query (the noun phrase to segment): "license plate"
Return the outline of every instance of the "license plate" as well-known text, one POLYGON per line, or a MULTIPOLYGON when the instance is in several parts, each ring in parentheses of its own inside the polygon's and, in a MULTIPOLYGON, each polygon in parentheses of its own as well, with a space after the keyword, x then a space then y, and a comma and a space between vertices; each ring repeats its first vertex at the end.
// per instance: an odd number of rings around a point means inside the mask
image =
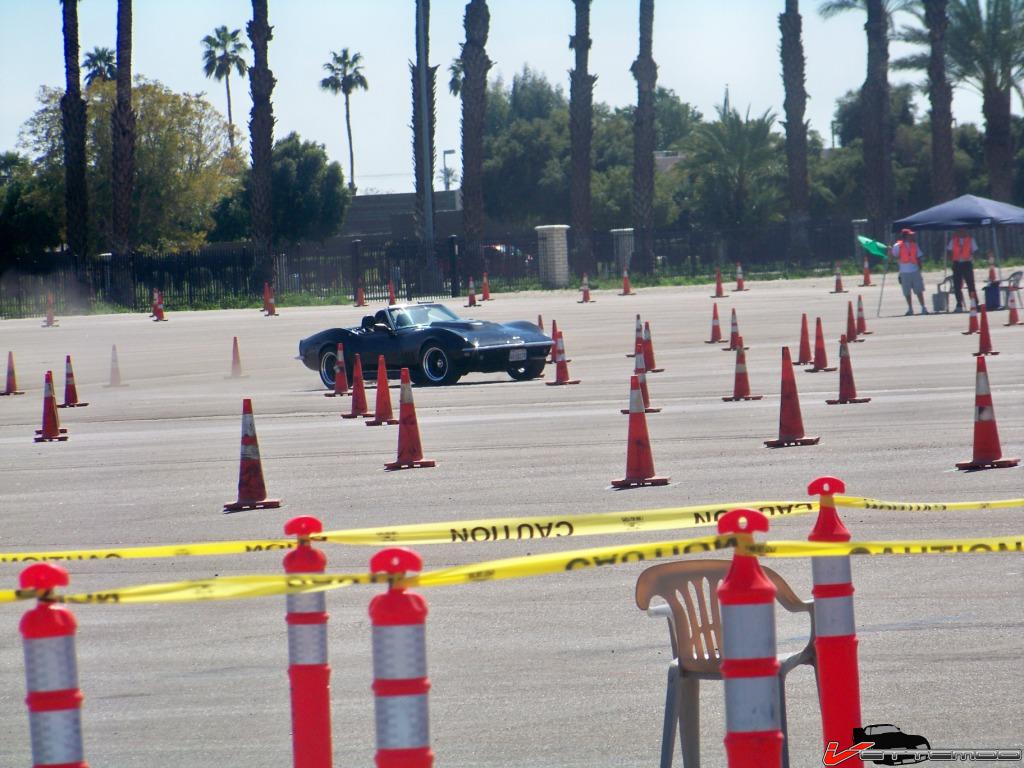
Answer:
POLYGON ((527 359, 527 349, 512 349, 509 354, 509 362, 523 361, 527 359))

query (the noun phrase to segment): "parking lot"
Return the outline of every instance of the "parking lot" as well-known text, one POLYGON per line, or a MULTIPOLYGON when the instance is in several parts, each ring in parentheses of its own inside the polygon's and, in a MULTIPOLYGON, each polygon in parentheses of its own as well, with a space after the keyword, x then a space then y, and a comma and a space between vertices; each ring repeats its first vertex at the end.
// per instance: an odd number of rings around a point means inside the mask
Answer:
MULTIPOLYGON (((168 323, 152 323, 141 314, 59 318, 59 328, 40 329, 38 319, 0 322, 0 354, 13 349, 23 396, 0 398, 0 552, 281 537, 286 519, 313 514, 330 530, 391 524, 646 509, 707 503, 806 498, 806 484, 820 474, 840 476, 851 495, 908 501, 993 500, 1024 496, 1022 468, 961 473, 953 465, 971 458, 977 336, 965 336, 967 315, 904 317, 905 304, 892 279, 877 319, 878 287, 834 295, 830 278, 748 283, 749 291, 717 300, 725 334, 734 307, 746 345, 751 388, 766 399, 729 404, 735 356, 707 343, 713 301, 708 286, 645 289, 632 298, 596 290, 594 304, 580 305, 573 291, 505 294, 471 311, 454 299, 444 303, 475 318, 559 321, 578 386, 553 387, 496 374, 471 374, 454 387, 414 389, 424 452, 438 467, 385 474, 396 452, 397 427, 370 428, 337 417, 349 400, 325 398, 317 375, 295 360, 299 339, 327 327, 358 325, 364 311, 353 307, 282 309, 276 319, 252 310, 180 313, 168 305, 168 323), (824 322, 830 365, 838 364, 837 338, 860 291, 873 335, 850 347, 857 388, 871 403, 835 407, 838 373, 796 373, 805 427, 821 444, 769 451, 762 442, 777 435, 781 346, 797 344, 801 312, 824 322), (623 492, 608 487, 625 469, 628 391, 635 313, 650 321, 660 372, 648 376, 652 404, 663 410, 647 417, 656 467, 672 484, 623 492), (236 496, 241 398, 252 397, 268 492, 285 502, 280 509, 221 514, 222 505, 236 496), (64 355, 72 354, 80 398, 90 406, 59 412, 70 441, 37 444, 43 373, 52 368, 62 395, 64 355), (107 388, 112 343, 117 345, 124 388, 107 388), (238 336, 245 379, 229 379, 232 336, 238 336)), ((669 646, 664 622, 646 617, 634 606, 633 588, 642 563, 549 576, 423 590, 431 609, 427 627, 432 741, 438 765, 483 768, 491 766, 650 766, 657 763, 669 646)), ((76 608, 86 758, 94 766, 274 768, 291 763, 284 599, 76 608)), ((1023 745, 1024 565, 1020 554, 857 558, 853 561, 864 723, 893 723, 942 747, 1019 747, 1023 745)), ((381 587, 353 587, 328 593, 335 765, 369 765, 374 746, 368 601, 381 587)), ((856 541, 995 536, 1024 533, 1021 509, 921 513, 839 510, 856 541)), ((72 592, 231 574, 280 573, 280 552, 237 556, 71 563, 72 592)), ((1006 311, 989 317, 996 355, 987 359, 1003 454, 1024 453, 1024 327, 1005 328, 1006 311)), ((30 754, 18 620, 29 604, 0 604, 0 765, 29 764, 30 754)), ((617 543, 667 540, 713 532, 705 530, 419 547, 428 568, 617 543)), ((787 685, 792 765, 820 765, 821 735, 813 674, 804 666, 787 685)), ((702 744, 706 766, 724 765, 722 685, 708 682, 702 690, 702 744)), ((328 546, 329 572, 365 572, 373 548, 328 546)), ((810 565, 805 559, 767 560, 803 597, 811 597, 810 565)), ((805 640, 807 620, 779 616, 779 650, 797 650, 805 640)), ((768 538, 806 539, 813 517, 775 520, 768 538)), ((20 565, 0 565, 3 589, 16 586, 20 565)))

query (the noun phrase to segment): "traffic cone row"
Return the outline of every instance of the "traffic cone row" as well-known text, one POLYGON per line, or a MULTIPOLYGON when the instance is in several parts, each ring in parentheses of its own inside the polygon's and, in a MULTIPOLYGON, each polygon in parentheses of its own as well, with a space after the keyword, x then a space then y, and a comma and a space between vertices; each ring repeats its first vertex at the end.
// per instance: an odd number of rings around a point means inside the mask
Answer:
MULTIPOLYGON (((836 367, 829 367, 828 364, 823 332, 820 316, 816 321, 815 343, 813 363, 812 367, 804 369, 807 372, 819 372, 823 371, 828 372, 835 371, 836 367)), ((786 347, 786 357, 790 356, 786 347)))
POLYGON ((610 481, 613 488, 623 489, 636 487, 668 485, 669 477, 660 477, 655 474, 653 458, 647 426, 643 398, 638 377, 634 374, 630 380, 629 419, 627 442, 627 457, 625 478, 610 481))
POLYGON ((836 262, 835 267, 835 289, 829 293, 837 294, 846 293, 849 292, 843 289, 842 279, 839 262, 836 262))
POLYGON ((378 361, 375 410, 372 419, 365 422, 366 426, 392 425, 400 423, 394 418, 391 403, 385 359, 383 355, 378 355, 378 361))
POLYGON ((17 384, 13 351, 9 351, 7 361, 6 380, 4 392, 0 392, 0 396, 24 395, 24 391, 17 390, 17 384))
POLYGON ((400 411, 399 418, 398 445, 396 461, 384 465, 385 470, 391 471, 412 468, 427 468, 436 466, 436 462, 432 460, 424 460, 423 455, 410 378, 409 369, 402 367, 401 373, 400 411))
MULTIPOLYGON (((646 365, 642 342, 637 342, 634 357, 634 369, 633 376, 637 379, 639 383, 644 411, 646 413, 656 413, 661 411, 661 408, 653 408, 650 404, 650 398, 646 378, 646 365)), ((622 409, 621 413, 626 414, 630 413, 630 409, 622 409)))
POLYGON ((974 470, 1012 467, 1019 464, 1019 458, 1004 458, 1002 454, 989 382, 986 362, 984 357, 978 356, 976 366, 976 389, 972 460, 955 464, 957 470, 974 470))
POLYGON ((492 297, 490 291, 489 281, 487 272, 484 272, 482 277, 481 296, 481 301, 491 301, 492 297))
POLYGON ((81 402, 78 397, 71 357, 67 354, 65 365, 65 388, 64 403, 57 407, 63 408, 84 407, 90 404, 87 402, 81 402))
POLYGON ((256 433, 251 398, 244 398, 242 408, 242 423, 238 492, 236 501, 225 503, 223 509, 224 513, 245 510, 275 508, 280 507, 281 500, 268 498, 262 468, 258 441, 256 433))
POLYGON ((848 345, 848 339, 846 335, 841 335, 840 340, 839 356, 840 362, 840 379, 838 399, 825 400, 827 404, 849 404, 870 402, 871 398, 858 398, 853 374, 848 345))
POLYGON ((334 386, 333 391, 324 393, 324 397, 333 397, 350 395, 348 377, 345 364, 343 344, 338 342, 336 350, 336 356, 334 368, 334 386))
POLYGON ((581 289, 582 295, 581 300, 576 303, 592 303, 595 301, 591 299, 588 275, 585 271, 582 276, 581 289))
POLYGON ((720 268, 716 268, 715 277, 715 292, 710 298, 726 298, 728 295, 724 293, 720 268))
POLYGON ((968 330, 961 335, 970 335, 979 333, 978 306, 977 298, 972 294, 969 315, 969 321, 968 330))
POLYGON ((636 295, 631 286, 628 274, 628 270, 624 269, 623 274, 622 291, 617 295, 626 296, 636 295))
POLYGON ((269 282, 265 282, 263 293, 263 311, 266 316, 278 316, 276 310, 276 303, 273 288, 269 282))
POLYGON ((999 351, 994 351, 992 345, 987 317, 987 311, 985 306, 981 306, 980 311, 980 323, 979 350, 973 355, 978 356, 998 355, 999 351))
POLYGON ((709 344, 715 344, 724 343, 724 339, 722 337, 717 302, 713 306, 713 312, 712 316, 710 338, 704 343, 709 344))
POLYGON ((44 378, 42 422, 41 429, 35 432, 34 442, 66 441, 69 437, 65 428, 61 428, 59 418, 54 390, 52 371, 47 371, 44 378))
POLYGON ((741 263, 737 261, 736 266, 736 286, 734 290, 736 292, 743 292, 749 290, 745 286, 743 269, 741 263))
POLYGON ((728 402, 735 401, 762 400, 764 395, 751 395, 749 380, 746 365, 745 350, 741 336, 736 351, 736 360, 733 395, 730 397, 722 397, 722 400, 728 402))
POLYGON ((468 302, 463 307, 476 307, 477 305, 475 293, 475 288, 473 276, 470 276, 468 282, 468 302))
POLYGON ((352 381, 351 386, 351 409, 349 413, 340 415, 342 419, 352 419, 360 417, 369 418, 368 408, 366 398, 360 354, 355 352, 354 356, 352 381))
POLYGON ((805 435, 799 401, 799 397, 793 372, 790 352, 788 347, 782 347, 781 396, 779 430, 778 439, 765 441, 765 446, 772 448, 818 444, 820 437, 809 437, 805 435))

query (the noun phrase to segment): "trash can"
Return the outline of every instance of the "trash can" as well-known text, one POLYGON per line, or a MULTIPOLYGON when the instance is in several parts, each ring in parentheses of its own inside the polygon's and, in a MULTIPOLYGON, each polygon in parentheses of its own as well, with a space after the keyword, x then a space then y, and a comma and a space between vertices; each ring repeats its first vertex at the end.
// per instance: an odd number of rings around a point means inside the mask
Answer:
POLYGON ((984 287, 984 303, 987 311, 997 310, 1001 308, 1001 301, 1000 282, 996 281, 988 284, 984 287))

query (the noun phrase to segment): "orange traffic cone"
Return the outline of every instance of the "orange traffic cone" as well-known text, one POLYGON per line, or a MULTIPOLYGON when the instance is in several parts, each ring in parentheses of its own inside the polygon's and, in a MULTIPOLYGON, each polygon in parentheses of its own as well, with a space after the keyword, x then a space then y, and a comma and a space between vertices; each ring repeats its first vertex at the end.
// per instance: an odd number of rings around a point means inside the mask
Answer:
POLYGON ((52 293, 47 295, 47 306, 45 319, 41 327, 58 327, 59 323, 54 319, 54 301, 52 293))
POLYGON ((782 347, 782 371, 779 434, 778 439, 765 441, 765 447, 774 448, 792 446, 812 445, 819 443, 820 437, 805 437, 798 392, 792 369, 792 362, 788 347, 782 347))
POLYGON ((794 362, 794 365, 808 365, 813 362, 809 338, 807 315, 803 312, 801 322, 801 329, 798 356, 798 360, 794 362))
MULTIPOLYGON (((650 404, 650 399, 646 379, 646 370, 642 342, 638 342, 634 356, 634 375, 639 381, 643 405, 645 413, 656 413, 662 410, 659 408, 652 408, 650 404)), ((630 413, 630 409, 624 409, 620 412, 626 415, 630 413)))
POLYGON ((972 294, 969 316, 969 324, 967 332, 962 332, 962 335, 971 335, 979 332, 978 309, 978 305, 977 298, 972 294))
POLYGON ((622 291, 617 295, 624 296, 635 295, 630 283, 628 274, 628 270, 624 269, 623 272, 623 276, 622 291))
POLYGON ((545 382, 547 386, 558 385, 564 385, 579 384, 581 380, 575 379, 570 379, 565 352, 564 340, 561 332, 559 332, 555 340, 556 370, 556 380, 552 382, 545 382))
MULTIPOLYGON (((637 314, 635 318, 635 330, 634 341, 632 347, 635 350, 637 342, 643 343, 643 326, 640 314, 637 314)), ((628 359, 634 357, 634 351, 625 355, 628 359)))
POLYGON ((971 461, 956 463, 956 469, 973 470, 1011 467, 1019 464, 1019 458, 1003 458, 1001 450, 987 370, 987 365, 984 357, 978 357, 976 367, 976 388, 973 451, 973 457, 971 461))
POLYGON ((625 478, 611 481, 611 486, 620 489, 636 487, 668 485, 670 478, 656 476, 654 466, 641 390, 638 377, 634 375, 630 381, 630 397, 627 457, 625 478))
POLYGON ((334 368, 334 389, 330 392, 324 393, 324 397, 332 397, 349 395, 349 385, 344 356, 343 344, 338 342, 336 350, 336 358, 334 368))
POLYGON ((401 368, 400 416, 399 423, 397 457, 395 462, 385 464, 385 470, 396 470, 410 468, 424 468, 436 466, 436 462, 432 460, 424 460, 422 450, 409 372, 408 368, 401 368))
POLYGON ((393 281, 389 279, 388 282, 388 299, 389 305, 393 305, 397 304, 397 301, 393 281))
POLYGON ((264 288, 264 308, 265 316, 278 316, 276 310, 276 302, 272 285, 268 282, 266 282, 264 288))
POLYGON ((25 391, 18 391, 17 386, 13 351, 9 351, 7 360, 6 383, 4 392, 0 392, 0 396, 17 395, 23 395, 25 391))
POLYGON ((818 372, 823 371, 828 372, 835 371, 837 367, 829 367, 828 363, 821 320, 819 316, 816 321, 815 344, 813 366, 804 370, 807 372, 818 372))
POLYGON ((34 442, 53 441, 66 441, 69 437, 66 429, 60 427, 59 418, 54 390, 52 371, 47 371, 45 375, 42 422, 41 430, 35 430, 34 442))
POLYGON ((89 402, 79 402, 73 369, 70 355, 67 355, 65 366, 65 391, 63 404, 59 405, 58 408, 83 407, 88 406, 89 402))
POLYGON ((242 375, 242 369, 240 360, 239 347, 237 336, 233 336, 231 370, 230 376, 224 378, 233 379, 248 378, 242 375))
POLYGON ((544 333, 544 324, 542 315, 538 313, 537 322, 537 326, 541 333, 544 333))
POLYGON ((550 359, 546 362, 553 364, 557 363, 557 356, 556 351, 559 332, 556 319, 552 319, 551 330, 550 336, 553 342, 550 349, 550 359))
POLYGON ((848 301, 847 326, 847 330, 846 335, 848 342, 854 342, 861 343, 866 340, 858 338, 857 324, 854 315, 853 306, 852 301, 848 301))
POLYGON ((736 350, 736 359, 733 396, 729 397, 722 397, 722 400, 728 402, 736 401, 757 400, 763 399, 763 395, 751 395, 742 337, 740 337, 738 346, 736 350))
POLYGON ((862 282, 858 287, 875 287, 871 281, 871 276, 869 259, 867 255, 865 255, 863 261, 863 277, 862 282))
POLYGON ((716 268, 715 275, 715 292, 710 298, 723 298, 729 296, 724 293, 720 268, 716 268))
POLYGON ((858 296, 857 303, 857 319, 856 326, 858 335, 871 335, 873 332, 867 330, 865 315, 862 298, 859 294, 858 296))
POLYGON ((154 322, 159 322, 166 321, 164 305, 164 300, 162 291, 157 291, 157 301, 153 308, 153 318, 154 322))
POLYGON ((988 283, 994 283, 998 281, 997 273, 994 258, 994 256, 990 254, 988 258, 989 262, 988 279, 988 283))
POLYGON ((986 307, 983 304, 980 309, 980 325, 979 348, 978 352, 972 354, 977 357, 980 356, 997 355, 1000 353, 993 350, 989 330, 986 307))
POLYGON ((645 362, 646 373, 655 373, 664 371, 663 368, 657 367, 654 354, 652 338, 648 321, 645 321, 643 328, 642 345, 645 362))
POLYGON ((843 289, 842 279, 839 262, 836 262, 835 267, 835 289, 829 293, 837 294, 846 293, 849 292, 843 289))
POLYGON ((468 283, 468 302, 464 307, 473 307, 477 306, 475 291, 474 279, 470 275, 468 283))
POLYGON ((365 307, 367 304, 365 297, 364 287, 361 279, 360 279, 357 286, 355 296, 355 307, 365 307))
POLYGON ((369 418, 368 408, 365 393, 365 389, 360 354, 355 352, 354 356, 353 371, 351 389, 351 411, 346 414, 341 414, 342 419, 351 419, 360 417, 369 418))
POLYGON ((364 423, 368 426, 389 425, 399 424, 398 420, 394 418, 390 397, 385 359, 383 355, 378 355, 378 361, 375 410, 372 419, 364 423))
POLYGON ((118 355, 116 345, 112 345, 110 375, 110 382, 108 385, 104 385, 105 388, 112 388, 128 386, 127 384, 122 383, 119 367, 118 355))
POLYGON ((489 281, 487 272, 484 271, 482 281, 482 301, 491 301, 492 297, 490 291, 489 281))
POLYGON ((243 398, 242 414, 241 447, 237 501, 225 503, 223 509, 224 513, 253 509, 277 508, 281 506, 280 499, 268 499, 264 480, 257 436, 255 428, 251 398, 243 398))
POLYGON ((153 288, 151 292, 151 312, 148 318, 154 318, 156 310, 156 305, 158 301, 158 292, 156 288, 153 288))
POLYGON ((848 339, 846 335, 841 335, 839 352, 840 364, 840 378, 838 399, 825 400, 827 404, 849 404, 870 402, 871 398, 858 398, 853 374, 848 345, 848 339))
POLYGON ((1008 289, 1008 296, 1007 300, 1008 310, 1008 322, 1003 326, 1006 327, 1022 324, 1020 317, 1020 287, 1008 289))
POLYGON ((588 274, 584 271, 581 284, 582 298, 576 303, 593 303, 590 293, 588 274))
POLYGON ((706 344, 711 344, 724 343, 724 339, 722 337, 717 303, 713 305, 713 311, 710 336, 709 340, 705 341, 706 344))
POLYGON ((734 351, 742 346, 741 338, 738 326, 737 314, 734 307, 731 312, 731 318, 730 341, 729 346, 723 349, 722 351, 734 351))
POLYGON ((742 266, 740 262, 736 262, 736 286, 734 290, 736 292, 742 292, 750 290, 745 288, 744 275, 742 266))

